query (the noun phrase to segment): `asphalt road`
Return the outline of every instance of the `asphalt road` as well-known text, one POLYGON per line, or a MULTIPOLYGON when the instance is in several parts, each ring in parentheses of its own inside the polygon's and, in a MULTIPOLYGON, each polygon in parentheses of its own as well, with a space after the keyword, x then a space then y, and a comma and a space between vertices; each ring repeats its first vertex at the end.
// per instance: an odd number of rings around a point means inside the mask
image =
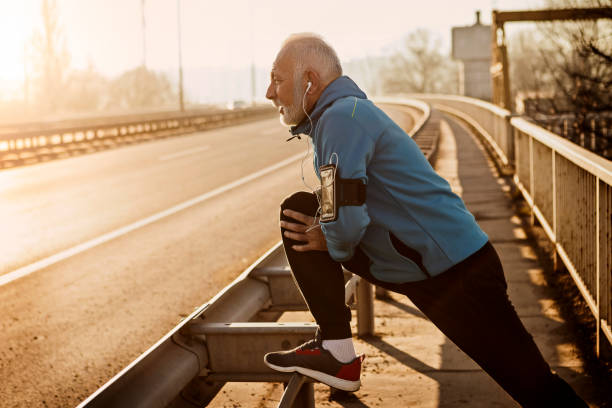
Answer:
MULTIPOLYGON (((0 171, 0 214, 2 222, 0 276, 0 407, 75 406, 172 328, 179 320, 215 294, 280 238, 277 226, 278 206, 283 197, 304 187, 300 178, 302 157, 306 154, 306 140, 284 143, 288 132, 278 124, 278 119, 271 119, 14 169, 0 171)), ((310 157, 303 161, 307 184, 315 186, 310 157)), ((390 114, 410 128, 406 114, 395 108, 390 114)))

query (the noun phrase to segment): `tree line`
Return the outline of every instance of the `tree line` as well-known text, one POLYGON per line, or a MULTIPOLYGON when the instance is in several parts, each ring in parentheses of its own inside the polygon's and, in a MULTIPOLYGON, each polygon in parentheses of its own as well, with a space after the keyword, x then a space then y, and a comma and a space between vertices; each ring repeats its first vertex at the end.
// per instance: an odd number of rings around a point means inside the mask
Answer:
POLYGON ((12 101, 0 109, 0 120, 26 121, 48 117, 67 116, 107 111, 116 112, 127 109, 146 109, 177 105, 177 93, 166 75, 150 70, 143 66, 131 69, 114 78, 108 78, 97 72, 91 64, 87 68, 79 70, 71 69, 71 57, 66 47, 63 29, 60 23, 58 6, 55 0, 41 0, 41 13, 42 27, 33 34, 26 59, 29 63, 24 84, 22 102, 12 101))
POLYGON ((609 10, 608 18, 567 22, 539 23, 532 29, 522 31, 509 41, 509 55, 511 74, 512 93, 516 100, 522 101, 524 113, 541 125, 607 158, 612 158, 612 0, 549 0, 548 8, 576 8, 601 7, 609 10))

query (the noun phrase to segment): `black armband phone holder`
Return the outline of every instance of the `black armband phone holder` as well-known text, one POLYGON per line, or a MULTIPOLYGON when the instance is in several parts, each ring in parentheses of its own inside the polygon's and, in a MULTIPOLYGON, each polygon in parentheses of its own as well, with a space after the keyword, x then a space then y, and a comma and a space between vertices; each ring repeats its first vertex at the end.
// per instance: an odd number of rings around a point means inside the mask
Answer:
POLYGON ((342 206, 359 206, 364 204, 366 200, 366 184, 360 179, 343 179, 336 176, 337 167, 334 163, 319 167, 321 183, 321 189, 317 191, 321 208, 320 222, 327 222, 335 221, 338 216, 338 209, 342 206))

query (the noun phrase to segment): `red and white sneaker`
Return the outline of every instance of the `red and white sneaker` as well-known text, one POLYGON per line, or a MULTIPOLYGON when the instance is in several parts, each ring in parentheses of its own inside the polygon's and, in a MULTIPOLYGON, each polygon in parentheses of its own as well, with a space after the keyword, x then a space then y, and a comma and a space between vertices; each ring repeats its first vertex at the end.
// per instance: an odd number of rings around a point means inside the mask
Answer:
POLYGON ((305 343, 291 350, 274 352, 269 353, 264 356, 264 361, 267 366, 275 370, 285 372, 296 372, 312 378, 320 382, 335 388, 346 391, 355 391, 359 389, 361 384, 360 380, 361 364, 365 357, 363 354, 358 356, 348 363, 343 363, 339 361, 327 350, 322 347, 321 339, 318 337, 305 343))

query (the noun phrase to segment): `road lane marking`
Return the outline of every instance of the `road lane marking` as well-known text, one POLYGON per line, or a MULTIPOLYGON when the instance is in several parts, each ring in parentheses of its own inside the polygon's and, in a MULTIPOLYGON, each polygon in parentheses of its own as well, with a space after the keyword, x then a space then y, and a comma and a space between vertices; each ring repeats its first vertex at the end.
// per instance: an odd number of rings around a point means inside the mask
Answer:
POLYGON ((159 157, 159 160, 164 161, 173 159, 197 153, 208 150, 211 146, 200 146, 202 147, 198 147, 183 151, 177 152, 175 153, 162 156, 159 157))
POLYGON ((75 246, 0 276, 0 287, 11 282, 47 267, 102 244, 181 211, 240 186, 270 173, 292 163, 303 159, 303 153, 299 153, 268 167, 229 183, 196 197, 176 205, 150 216, 75 246))

